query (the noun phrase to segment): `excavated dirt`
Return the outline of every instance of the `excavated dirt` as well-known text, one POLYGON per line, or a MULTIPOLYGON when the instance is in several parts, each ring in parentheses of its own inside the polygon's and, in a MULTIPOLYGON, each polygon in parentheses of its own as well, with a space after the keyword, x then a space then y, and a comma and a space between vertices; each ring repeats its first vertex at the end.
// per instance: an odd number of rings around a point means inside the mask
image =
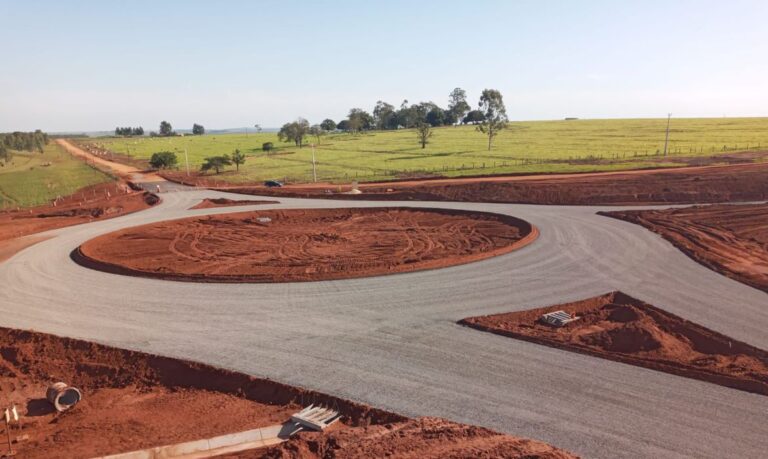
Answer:
POLYGON ((274 204, 280 203, 279 201, 261 200, 233 200, 225 198, 207 198, 189 209, 202 209, 222 207, 243 206, 251 205, 274 204))
POLYGON ((437 209, 370 208, 352 209, 272 210, 190 218, 147 225, 118 231, 88 241, 73 253, 73 258, 85 266, 115 273, 177 280, 223 282, 270 282, 309 281, 361 277, 437 268, 480 260, 512 251, 534 240, 538 232, 528 222, 509 216, 479 212, 437 209))
POLYGON ((419 418, 392 424, 350 428, 322 434, 311 432, 301 433, 289 441, 265 451, 253 451, 237 455, 241 458, 300 459, 350 458, 361 459, 386 457, 424 459, 465 458, 484 458, 569 459, 577 456, 541 442, 501 434, 484 428, 459 424, 436 418, 419 418))
MULTIPOLYGON (((373 183, 359 184, 360 194, 349 194, 350 187, 331 184, 303 185, 292 185, 279 188, 268 188, 261 186, 211 186, 211 188, 237 193, 281 197, 296 197, 371 200, 404 200, 449 201, 568 205, 636 205, 666 203, 710 203, 767 200, 768 196, 768 163, 750 163, 724 166, 689 167, 663 170, 641 170, 621 172, 516 176, 502 176, 373 183)), ((169 174, 170 180, 187 180, 169 174)))
POLYGON ((55 229, 119 216, 149 208, 160 201, 156 195, 143 191, 134 191, 127 184, 119 183, 105 183, 84 188, 71 195, 59 198, 50 204, 31 208, 19 208, 0 212, 0 261, 5 260, 20 250, 43 239, 29 235, 55 229))
POLYGON ((380 422, 401 422, 403 417, 321 394, 200 364, 118 349, 83 341, 32 332, 0 328, 0 383, 5 403, 15 403, 20 411, 22 429, 12 426, 12 439, 25 434, 31 438, 13 445, 22 458, 89 457, 193 440, 283 423, 304 404, 316 402, 338 407, 344 415, 344 426, 360 426, 380 422), (63 381, 81 389, 84 400, 68 411, 57 415, 44 397, 48 383, 63 381))
POLYGON ((768 293, 768 203, 754 205, 723 205, 701 206, 677 209, 609 212, 601 212, 601 214, 641 225, 661 235, 693 259, 707 267, 727 276, 762 290, 768 293))
POLYGON ((619 292, 613 292, 605 295, 577 302, 524 311, 463 319, 460 323, 481 330, 666 372, 768 396, 768 352, 732 339, 619 292), (558 310, 578 316, 579 320, 558 328, 538 321, 542 314, 558 310))
MULTIPOLYGON (((311 451, 336 451, 345 457, 368 457, 391 450, 423 457, 433 457, 441 451, 462 452, 464 457, 487 451, 497 457, 574 457, 542 443, 499 434, 482 428, 461 425, 438 419, 415 420, 334 397, 196 363, 114 348, 89 342, 34 332, 0 328, 0 389, 7 405, 16 404, 20 417, 20 426, 11 424, 11 435, 18 458, 84 458, 200 439, 282 423, 303 406, 313 403, 336 407, 343 417, 327 434, 305 433, 276 449, 247 452, 230 457, 318 457, 311 451), (83 400, 65 413, 56 414, 45 398, 45 390, 49 384, 61 380, 82 390, 83 400), (419 448, 424 449, 425 455, 419 455, 419 448), (526 456, 522 452, 542 455, 526 456)), ((2 439, 6 438, 5 426, 0 424, 2 439)))

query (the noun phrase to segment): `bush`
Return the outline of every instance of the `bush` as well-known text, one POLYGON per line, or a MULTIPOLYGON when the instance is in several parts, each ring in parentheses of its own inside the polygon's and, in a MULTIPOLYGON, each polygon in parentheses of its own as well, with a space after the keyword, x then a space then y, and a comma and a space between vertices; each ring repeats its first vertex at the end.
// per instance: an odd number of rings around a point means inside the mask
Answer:
POLYGON ((274 145, 273 142, 265 142, 264 144, 263 142, 262 149, 263 151, 268 152, 274 149, 274 145))
POLYGON ((175 167, 177 165, 178 161, 176 154, 167 150, 162 152, 157 152, 153 154, 149 162, 151 167, 155 169, 166 169, 175 167))

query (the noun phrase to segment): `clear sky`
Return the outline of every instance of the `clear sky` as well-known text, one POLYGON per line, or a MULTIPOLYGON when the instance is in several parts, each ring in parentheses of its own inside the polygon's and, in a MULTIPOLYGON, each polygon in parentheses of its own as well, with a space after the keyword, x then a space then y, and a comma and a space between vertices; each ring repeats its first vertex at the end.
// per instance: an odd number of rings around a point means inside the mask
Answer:
POLYGON ((483 87, 501 90, 511 119, 560 119, 566 116, 588 118, 686 116, 768 116, 768 0, 732 0, 490 1, 341 1, 70 1, 0 0, 0 130, 95 131, 131 124, 153 129, 165 118, 176 128, 190 128, 195 121, 209 128, 253 126, 276 127, 301 115, 315 124, 328 116, 338 121, 354 106, 370 110, 379 99, 398 106, 403 99, 444 104, 454 86, 466 89, 473 107, 483 87))

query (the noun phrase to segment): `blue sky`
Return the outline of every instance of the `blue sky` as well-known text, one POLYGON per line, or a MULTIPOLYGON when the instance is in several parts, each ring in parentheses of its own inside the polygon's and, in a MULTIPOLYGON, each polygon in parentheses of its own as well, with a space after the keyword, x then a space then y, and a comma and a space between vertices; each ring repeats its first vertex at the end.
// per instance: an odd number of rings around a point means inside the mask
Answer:
POLYGON ((466 89, 473 106, 483 88, 500 89, 512 120, 559 119, 569 115, 585 118, 686 116, 768 116, 768 1, 752 1, 423 1, 352 2, 344 1, 136 1, 128 2, 0 0, 0 131, 42 129, 49 131, 109 130, 119 125, 141 125, 152 130, 165 118, 177 128, 190 128, 195 121, 213 129, 256 125, 275 127, 300 115, 316 123, 327 117, 339 120, 354 106, 370 110, 379 99, 398 105, 403 99, 446 104, 449 92, 456 86, 466 89))

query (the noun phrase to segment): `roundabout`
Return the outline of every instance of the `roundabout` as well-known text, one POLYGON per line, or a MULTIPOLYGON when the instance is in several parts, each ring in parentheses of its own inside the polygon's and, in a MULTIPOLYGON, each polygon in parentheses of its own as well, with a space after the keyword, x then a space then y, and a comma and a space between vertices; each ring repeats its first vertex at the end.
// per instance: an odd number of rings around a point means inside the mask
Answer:
POLYGON ((163 193, 160 206, 122 217, 48 232, 51 237, 24 250, 0 265, 0 311, 5 326, 36 330, 180 358, 191 359, 359 401, 407 415, 440 416, 543 440, 587 457, 716 457, 726 450, 732 456, 757 457, 768 448, 764 422, 768 407, 767 397, 681 377, 472 330, 455 323, 462 318, 564 303, 619 290, 738 340, 768 349, 766 294, 704 268, 653 233, 631 224, 594 214, 611 208, 432 202, 343 202, 280 198, 280 204, 188 210, 205 198, 243 199, 238 195, 202 190, 163 193), (90 240, 117 231, 189 218, 243 212, 301 209, 383 208, 392 206, 492 213, 523 219, 539 229, 539 239, 518 250, 466 264, 390 275, 312 282, 264 283, 194 283, 118 275, 86 268, 71 261, 70 252, 90 240))
POLYGON ((476 261, 506 253, 533 242, 538 233, 529 223, 511 216, 458 210, 393 208, 350 208, 344 209, 272 210, 188 218, 131 228, 107 234, 86 242, 73 252, 72 258, 81 265, 111 273, 197 282, 294 282, 363 277, 439 268, 476 261))

